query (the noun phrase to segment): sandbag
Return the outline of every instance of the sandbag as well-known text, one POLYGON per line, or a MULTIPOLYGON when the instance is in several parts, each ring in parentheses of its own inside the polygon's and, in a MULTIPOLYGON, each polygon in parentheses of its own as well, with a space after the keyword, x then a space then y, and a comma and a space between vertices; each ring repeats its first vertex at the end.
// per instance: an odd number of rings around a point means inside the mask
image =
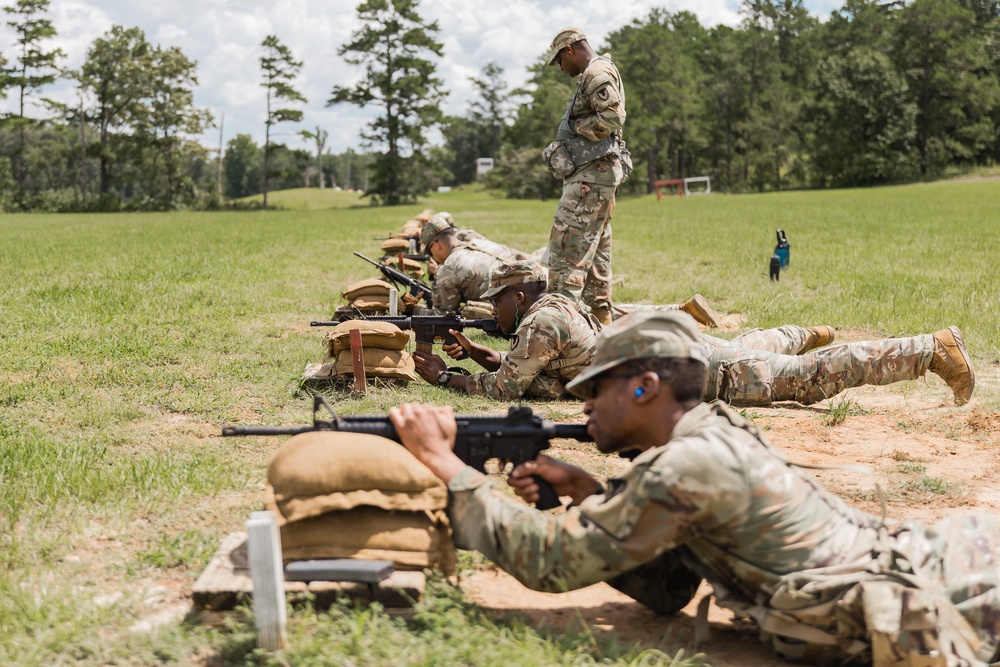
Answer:
POLYGON ((329 356, 334 357, 343 351, 350 349, 350 331, 357 328, 361 334, 362 344, 365 349, 372 348, 387 350, 402 350, 406 347, 410 340, 409 334, 391 323, 365 320, 348 320, 337 325, 327 336, 329 343, 329 356))
POLYGON ((410 249, 410 241, 405 239, 386 239, 381 245, 381 250, 385 253, 391 255, 401 252, 408 253, 410 249))
POLYGON ((374 295, 388 297, 392 285, 382 280, 371 278, 349 284, 341 294, 349 302, 361 297, 370 296, 374 295))
POLYGON ((289 439, 274 456, 267 470, 268 490, 266 504, 278 514, 280 523, 303 520, 330 512, 347 510, 359 507, 375 507, 387 510, 423 511, 444 509, 447 502, 447 489, 443 483, 399 443, 375 435, 354 433, 317 431, 300 434, 289 439))
POLYGON ((460 312, 462 318, 467 319, 493 319, 492 307, 488 302, 478 301, 468 301, 460 312))
MULTIPOLYGON (((389 297, 369 296, 365 297, 361 297, 351 302, 350 307, 352 315, 356 311, 365 316, 382 315, 387 315, 389 310, 389 297)), ((405 309, 405 305, 401 300, 397 299, 397 312, 401 312, 405 309)))
MULTIPOLYGON (((420 278, 424 272, 424 266, 418 261, 404 258, 402 271, 412 278, 420 278)), ((389 256, 384 262, 386 266, 399 267, 398 257, 389 256)))
POLYGON ((400 236, 407 236, 409 237, 418 236, 423 225, 423 221, 414 219, 406 222, 401 229, 400 236))
MULTIPOLYGON (((408 352, 400 350, 388 350, 364 347, 363 352, 363 358, 366 375, 370 377, 398 378, 416 381, 415 366, 412 356, 408 352)), ((347 349, 338 353, 335 359, 334 373, 338 375, 353 374, 353 363, 351 350, 347 349)))
POLYGON ((337 558, 352 558, 390 560, 399 570, 433 568, 452 575, 455 565, 455 552, 446 512, 442 510, 421 512, 391 511, 369 507, 360 507, 352 510, 328 513, 318 517, 287 523, 280 528, 283 561, 337 558))

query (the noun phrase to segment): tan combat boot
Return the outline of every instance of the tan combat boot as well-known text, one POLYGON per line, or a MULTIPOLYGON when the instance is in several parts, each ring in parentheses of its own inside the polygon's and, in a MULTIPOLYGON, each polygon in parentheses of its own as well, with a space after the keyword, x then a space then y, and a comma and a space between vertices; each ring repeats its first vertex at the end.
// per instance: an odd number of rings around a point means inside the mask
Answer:
POLYGON ((970 359, 966 351, 964 341, 960 330, 954 325, 933 334, 934 348, 929 366, 929 370, 940 376, 949 386, 953 391, 956 405, 961 405, 967 402, 973 393, 975 382, 975 378, 970 359))
POLYGON ((596 307, 591 310, 592 314, 602 326, 609 326, 612 322, 612 312, 610 308, 606 307, 596 307))
POLYGON ((693 297, 678 306, 680 310, 689 314, 699 323, 714 328, 719 328, 719 315, 708 304, 707 300, 700 294, 695 294, 693 297))
POLYGON ((800 354, 829 344, 833 342, 835 338, 835 333, 833 328, 827 325, 818 325, 820 326, 806 328, 809 335, 800 354))

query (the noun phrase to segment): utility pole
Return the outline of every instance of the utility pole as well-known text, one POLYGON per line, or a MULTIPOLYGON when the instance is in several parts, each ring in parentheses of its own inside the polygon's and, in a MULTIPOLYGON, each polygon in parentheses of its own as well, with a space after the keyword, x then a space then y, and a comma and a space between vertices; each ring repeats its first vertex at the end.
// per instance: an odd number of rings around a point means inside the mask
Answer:
POLYGON ((225 111, 223 110, 220 121, 219 144, 217 163, 217 197, 221 205, 223 200, 222 185, 222 172, 223 146, 223 134, 225 111))
POLYGON ((80 128, 81 158, 80 157, 81 170, 81 184, 83 199, 86 200, 88 196, 88 182, 86 158, 86 143, 85 118, 83 100, 83 95, 81 90, 79 104, 80 128))

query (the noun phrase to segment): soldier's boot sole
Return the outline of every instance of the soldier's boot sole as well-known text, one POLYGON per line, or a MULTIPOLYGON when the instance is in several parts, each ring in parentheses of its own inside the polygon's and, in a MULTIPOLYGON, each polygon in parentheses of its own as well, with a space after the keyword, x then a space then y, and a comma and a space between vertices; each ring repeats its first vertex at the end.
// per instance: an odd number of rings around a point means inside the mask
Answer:
POLYGON ((720 323, 720 319, 717 313, 709 305, 706 299, 701 294, 695 294, 694 296, 680 305, 680 309, 690 315, 699 323, 713 328, 719 328, 720 323))
POLYGON ((929 368, 933 372, 941 377, 953 391, 956 405, 963 405, 971 398, 975 384, 975 377, 970 358, 967 353, 962 335, 958 327, 951 326, 933 334, 934 348, 929 368))

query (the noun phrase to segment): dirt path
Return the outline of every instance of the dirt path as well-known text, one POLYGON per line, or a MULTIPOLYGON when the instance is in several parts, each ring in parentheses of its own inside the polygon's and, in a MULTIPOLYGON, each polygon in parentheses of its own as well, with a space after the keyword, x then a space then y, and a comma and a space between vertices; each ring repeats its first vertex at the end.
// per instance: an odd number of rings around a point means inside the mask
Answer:
MULTIPOLYGON (((817 465, 865 464, 873 470, 886 497, 889 517, 934 521, 956 512, 980 511, 1000 513, 1000 489, 996 484, 1000 450, 1000 413, 985 411, 975 398, 961 409, 954 406, 947 386, 931 374, 925 381, 855 389, 830 401, 807 407, 791 404, 745 410, 746 414, 791 461, 817 465), (846 399, 852 403, 844 422, 835 425, 831 409, 846 399)), ((695 600, 676 617, 660 617, 603 583, 566 594, 544 594, 527 590, 504 572, 486 571, 467 576, 462 585, 470 597, 486 609, 523 614, 536 625, 556 630, 584 622, 600 635, 615 635, 621 640, 647 647, 691 647, 698 600, 710 590, 704 583, 695 600)), ((754 667, 790 664, 777 658, 758 642, 754 626, 744 621, 733 622, 733 614, 712 604, 710 609, 711 639, 701 649, 715 667, 754 667)), ((821 471, 814 473, 826 486, 860 508, 876 514, 880 511, 871 479, 844 471, 821 471)), ((977 369, 977 396, 1000 394, 1000 364, 977 369)), ((593 470, 593 455, 569 448, 555 453, 593 470)))

